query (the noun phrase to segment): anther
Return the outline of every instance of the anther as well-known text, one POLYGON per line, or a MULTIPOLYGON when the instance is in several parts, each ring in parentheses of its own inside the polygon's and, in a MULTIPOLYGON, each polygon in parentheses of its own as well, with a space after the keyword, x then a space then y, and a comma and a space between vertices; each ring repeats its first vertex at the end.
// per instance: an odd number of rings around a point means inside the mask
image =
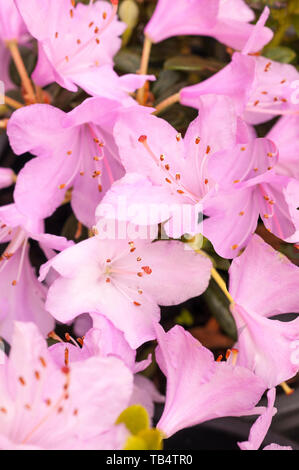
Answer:
POLYGON ((149 275, 150 274, 152 273, 152 269, 148 266, 143 266, 142 269, 145 273, 149 275))

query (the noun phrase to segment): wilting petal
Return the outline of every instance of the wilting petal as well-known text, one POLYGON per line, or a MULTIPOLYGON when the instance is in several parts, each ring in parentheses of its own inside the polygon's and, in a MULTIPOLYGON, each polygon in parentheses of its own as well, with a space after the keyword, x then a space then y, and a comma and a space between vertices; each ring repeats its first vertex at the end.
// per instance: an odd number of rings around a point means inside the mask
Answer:
POLYGON ((261 414, 257 420, 251 428, 248 441, 239 443, 238 444, 241 450, 258 450, 263 442, 271 425, 273 416, 275 415, 277 411, 274 407, 274 404, 276 396, 276 390, 275 388, 268 391, 267 395, 268 399, 268 406, 265 411, 265 412, 261 414))

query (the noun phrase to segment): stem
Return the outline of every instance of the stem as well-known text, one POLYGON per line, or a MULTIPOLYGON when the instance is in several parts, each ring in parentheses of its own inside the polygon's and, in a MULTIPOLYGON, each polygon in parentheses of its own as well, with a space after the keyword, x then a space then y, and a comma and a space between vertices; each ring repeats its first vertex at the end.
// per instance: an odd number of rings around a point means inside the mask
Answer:
MULTIPOLYGON (((141 60, 141 66, 140 64, 139 74, 143 75, 147 75, 148 67, 150 56, 152 44, 151 40, 146 36, 145 37, 141 60)), ((143 105, 144 103, 145 88, 145 84, 144 83, 143 87, 138 90, 137 95, 137 99, 139 104, 143 105)))
POLYGON ((13 41, 7 41, 7 46, 9 49, 22 82, 24 88, 28 97, 28 101, 32 102, 33 104, 35 101, 35 96, 33 87, 30 79, 28 75, 23 61, 16 41, 12 40, 13 41))
POLYGON ((161 112, 169 107, 174 104, 180 101, 180 93, 175 93, 177 94, 174 94, 164 100, 156 106, 156 111, 152 114, 157 115, 161 113, 161 112))
MULTIPOLYGON (((212 267, 211 271, 211 275, 214 280, 218 285, 228 299, 231 305, 232 305, 235 303, 226 286, 226 284, 225 282, 216 269, 217 268, 212 267)), ((200 250, 194 250, 198 253, 210 258, 204 251, 200 250)))
POLYGON ((234 300, 227 289, 226 284, 222 277, 219 274, 217 270, 213 267, 211 271, 211 275, 212 277, 229 300, 230 304, 234 305, 234 300))
POLYGON ((5 95, 0 94, 0 100, 4 100, 5 104, 15 109, 19 109, 23 107, 24 105, 21 103, 5 95))

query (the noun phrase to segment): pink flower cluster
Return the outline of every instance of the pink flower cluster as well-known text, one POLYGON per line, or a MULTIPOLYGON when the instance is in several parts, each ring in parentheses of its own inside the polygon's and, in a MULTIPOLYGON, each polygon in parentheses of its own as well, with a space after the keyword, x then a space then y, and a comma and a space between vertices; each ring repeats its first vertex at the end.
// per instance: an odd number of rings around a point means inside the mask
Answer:
POLYGON ((90 1, 89 6, 67 0, 0 0, 0 78, 9 90, 12 86, 8 72, 11 43, 38 43, 38 60, 32 78, 38 90, 54 82, 71 93, 81 88, 90 96, 69 113, 38 100, 13 112, 6 126, 11 149, 19 156, 29 151, 33 156, 16 176, 11 169, 0 168, 0 189, 14 184, 13 202, 0 208, 0 240, 5 246, 0 263, 0 336, 11 345, 9 357, 0 351, 0 449, 124 449, 131 431, 117 419, 131 405, 142 405, 152 419, 155 401, 165 404, 157 427, 166 439, 181 429, 219 417, 259 415, 246 442, 239 443, 240 449, 259 449, 276 413, 274 406, 276 386, 294 377, 299 369, 299 318, 288 322, 270 318, 278 314, 299 313, 299 268, 255 234, 260 217, 268 231, 280 239, 296 245, 299 241, 299 105, 293 98, 292 84, 299 79, 297 68, 254 54, 272 39, 272 32, 265 25, 269 12, 267 7, 255 26, 253 11, 241 0, 160 0, 144 34, 153 43, 181 34, 210 36, 235 49, 230 64, 207 80, 180 91, 180 103, 198 109, 198 116, 189 126, 184 137, 150 108, 137 103, 134 92, 155 76, 138 74, 118 75, 114 70, 114 56, 121 46, 120 37, 126 27, 117 17, 118 1, 90 1), (179 325, 166 332, 160 324, 160 306, 176 305, 204 293, 215 270, 208 255, 181 241, 185 226, 173 228, 174 209, 195 211, 198 220, 191 235, 201 233, 211 241, 217 254, 232 261, 229 273, 230 308, 238 329, 238 342, 225 362, 215 360, 212 353, 179 325), (45 219, 51 216, 68 196, 76 219, 89 230, 89 238, 78 243, 45 232, 45 219), (140 374, 152 361, 151 356, 137 363, 135 350, 150 340, 157 340, 156 361, 167 380, 166 397, 161 395, 150 380, 140 374), (85 339, 62 341, 54 332, 50 335, 58 342, 49 348, 45 339, 57 321, 68 324, 87 312, 93 324, 83 325, 85 339), (38 243, 47 260, 37 276, 29 257, 29 239, 38 243), (266 137, 258 137, 254 125, 271 119, 280 116, 266 137), (104 228, 112 224, 124 232, 106 236, 104 228), (268 408, 257 406, 263 394, 268 393, 268 408), (139 210, 117 211, 121 200, 129 209, 138 206, 139 210), (156 239, 161 226, 168 240, 156 239), (153 206, 164 209, 151 213, 153 206))

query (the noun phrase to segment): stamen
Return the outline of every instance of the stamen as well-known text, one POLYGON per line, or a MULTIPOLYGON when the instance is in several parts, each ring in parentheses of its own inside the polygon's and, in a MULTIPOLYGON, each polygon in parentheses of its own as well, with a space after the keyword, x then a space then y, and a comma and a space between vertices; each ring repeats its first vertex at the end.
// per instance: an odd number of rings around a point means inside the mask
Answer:
POLYGON ((282 382, 280 385, 285 393, 285 394, 289 396, 289 395, 293 394, 295 390, 290 387, 286 382, 282 382))

